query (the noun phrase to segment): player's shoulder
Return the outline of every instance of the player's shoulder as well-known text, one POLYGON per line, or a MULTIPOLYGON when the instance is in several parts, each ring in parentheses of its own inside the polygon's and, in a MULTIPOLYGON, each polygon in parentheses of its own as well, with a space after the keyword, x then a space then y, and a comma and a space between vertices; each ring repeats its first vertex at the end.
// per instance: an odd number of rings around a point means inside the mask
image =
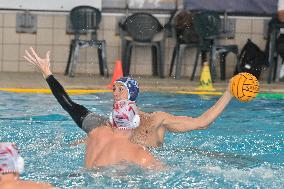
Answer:
POLYGON ((154 118, 159 119, 164 119, 165 117, 172 116, 171 114, 166 112, 160 111, 155 111, 157 112, 153 112, 152 115, 154 118))

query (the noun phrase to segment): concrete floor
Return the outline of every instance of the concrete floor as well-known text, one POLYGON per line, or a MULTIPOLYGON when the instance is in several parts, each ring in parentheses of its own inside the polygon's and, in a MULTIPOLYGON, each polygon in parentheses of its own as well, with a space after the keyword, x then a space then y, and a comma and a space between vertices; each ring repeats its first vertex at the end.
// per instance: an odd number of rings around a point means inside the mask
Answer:
MULTIPOLYGON (((196 78, 195 81, 190 81, 189 77, 178 80, 171 78, 167 78, 163 79, 156 77, 146 76, 138 76, 134 78, 136 78, 139 83, 139 86, 142 92, 145 91, 159 91, 164 92, 187 91, 195 91, 199 84, 199 79, 196 78)), ((48 87, 46 83, 40 73, 22 73, 4 72, 0 72, 0 88, 18 88, 47 89, 48 87)), ((55 76, 66 89, 107 89, 107 85, 111 82, 112 78, 105 78, 98 75, 93 76, 81 75, 77 75, 71 78, 60 74, 55 74, 55 76)), ((260 81, 260 93, 279 93, 284 94, 284 81, 280 82, 269 84, 265 81, 260 81)), ((218 91, 223 92, 227 86, 228 78, 227 81, 216 81, 213 85, 217 92, 218 91)))

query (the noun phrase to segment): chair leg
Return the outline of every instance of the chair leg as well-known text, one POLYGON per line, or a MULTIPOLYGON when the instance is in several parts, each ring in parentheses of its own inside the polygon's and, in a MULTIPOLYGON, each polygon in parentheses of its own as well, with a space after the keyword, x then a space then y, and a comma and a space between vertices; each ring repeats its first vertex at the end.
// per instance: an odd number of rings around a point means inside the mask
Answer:
POLYGON ((201 51, 198 47, 197 49, 196 56, 194 65, 191 77, 191 81, 193 81, 195 76, 196 69, 198 64, 199 58, 201 51))
POLYGON ((75 43, 74 39, 72 39, 70 44, 69 53, 67 65, 65 69, 64 75, 68 75, 70 71, 70 66, 72 59, 72 58, 74 51, 74 46, 75 48, 74 41, 75 43))
POLYGON ((74 70, 76 69, 76 65, 79 57, 79 52, 80 46, 79 41, 76 41, 75 43, 74 52, 71 59, 70 69, 69 73, 69 77, 74 77, 74 70))
POLYGON ((102 75, 103 77, 104 73, 104 64, 102 55, 103 51, 103 44, 102 43, 98 45, 97 51, 98 55, 99 65, 100 75, 102 75))
POLYGON ((216 72, 215 68, 216 60, 216 44, 215 46, 214 41, 213 39, 210 53, 210 61, 209 63, 210 67, 210 71, 212 82, 214 82, 216 78, 216 72))
POLYGON ((122 65, 125 65, 126 63, 125 59, 126 55, 126 50, 128 42, 126 40, 122 39, 121 40, 121 57, 122 65))
POLYGON ((225 80, 226 78, 226 57, 228 53, 224 52, 225 53, 221 53, 220 56, 220 78, 221 80, 225 80))
POLYGON ((151 48, 152 52, 152 72, 153 76, 158 76, 158 70, 157 66, 158 68, 158 63, 157 59, 158 55, 157 56, 158 52, 157 52, 158 50, 156 46, 152 46, 151 48))
POLYGON ((106 51, 106 44, 104 40, 101 45, 102 45, 101 48, 102 46, 101 52, 102 50, 101 54, 103 69, 103 74, 106 78, 107 77, 109 76, 107 64, 106 51))
POLYGON ((275 81, 278 82, 279 82, 280 78, 281 69, 283 62, 283 61, 280 55, 278 55, 277 58, 277 67, 275 75, 275 81))
POLYGON ((129 76, 130 70, 131 57, 132 51, 131 53, 132 49, 132 44, 129 43, 126 47, 125 53, 126 53, 124 58, 125 62, 123 64, 123 72, 124 76, 129 76))
POLYGON ((177 57, 176 70, 175 75, 175 79, 180 79, 181 77, 181 73, 182 59, 183 53, 184 55, 185 46, 181 45, 178 47, 177 57))
POLYGON ((277 32, 273 30, 270 35, 269 52, 269 71, 268 75, 267 82, 270 83, 274 81, 273 78, 273 71, 275 64, 274 55, 275 51, 276 35, 277 32))
POLYGON ((176 56, 178 46, 177 44, 174 48, 171 61, 170 68, 169 77, 173 76, 172 75, 173 67, 175 62, 176 56))
POLYGON ((203 66, 203 63, 208 61, 207 55, 207 51, 203 50, 201 52, 200 50, 201 56, 201 63, 203 66))
POLYGON ((158 47, 160 52, 160 54, 158 58, 159 58, 158 65, 159 76, 160 78, 164 78, 164 64, 165 60, 164 62, 165 52, 164 41, 162 41, 158 43, 158 47))

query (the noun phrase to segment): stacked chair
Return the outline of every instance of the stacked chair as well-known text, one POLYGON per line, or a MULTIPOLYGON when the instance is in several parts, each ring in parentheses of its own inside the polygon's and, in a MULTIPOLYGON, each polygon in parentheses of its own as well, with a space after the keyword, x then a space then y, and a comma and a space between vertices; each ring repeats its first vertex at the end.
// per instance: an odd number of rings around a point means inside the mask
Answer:
POLYGON ((108 71, 106 57, 106 44, 105 40, 97 40, 97 30, 99 29, 99 25, 101 21, 101 12, 97 9, 93 7, 87 6, 79 6, 72 9, 69 16, 71 25, 74 32, 75 37, 71 40, 69 56, 67 65, 65 71, 65 75, 74 76, 75 69, 77 62, 78 64, 79 52, 80 48, 89 47, 96 47, 98 55, 99 63, 100 74, 103 76, 108 76, 108 71), (90 33, 91 38, 88 40, 84 40, 80 39, 80 35, 85 35, 90 33))
POLYGON ((139 12, 140 13, 135 13, 129 16, 119 23, 120 28, 121 46, 122 51, 121 52, 123 72, 124 76, 129 76, 130 72, 131 59, 132 49, 135 46, 147 46, 151 47, 152 53, 152 72, 154 76, 158 76, 162 78, 164 77, 164 51, 165 47, 164 46, 165 40, 164 29, 158 19, 149 13, 139 12))

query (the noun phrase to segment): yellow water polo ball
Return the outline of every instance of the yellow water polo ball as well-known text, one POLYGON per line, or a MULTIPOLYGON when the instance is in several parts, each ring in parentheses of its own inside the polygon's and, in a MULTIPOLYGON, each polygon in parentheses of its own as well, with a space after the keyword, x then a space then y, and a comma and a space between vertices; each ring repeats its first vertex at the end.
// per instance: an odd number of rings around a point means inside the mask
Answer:
POLYGON ((238 74, 231 79, 230 88, 231 94, 238 100, 242 102, 247 102, 255 98, 257 95, 259 91, 259 83, 256 77, 249 73, 243 72, 238 74))

